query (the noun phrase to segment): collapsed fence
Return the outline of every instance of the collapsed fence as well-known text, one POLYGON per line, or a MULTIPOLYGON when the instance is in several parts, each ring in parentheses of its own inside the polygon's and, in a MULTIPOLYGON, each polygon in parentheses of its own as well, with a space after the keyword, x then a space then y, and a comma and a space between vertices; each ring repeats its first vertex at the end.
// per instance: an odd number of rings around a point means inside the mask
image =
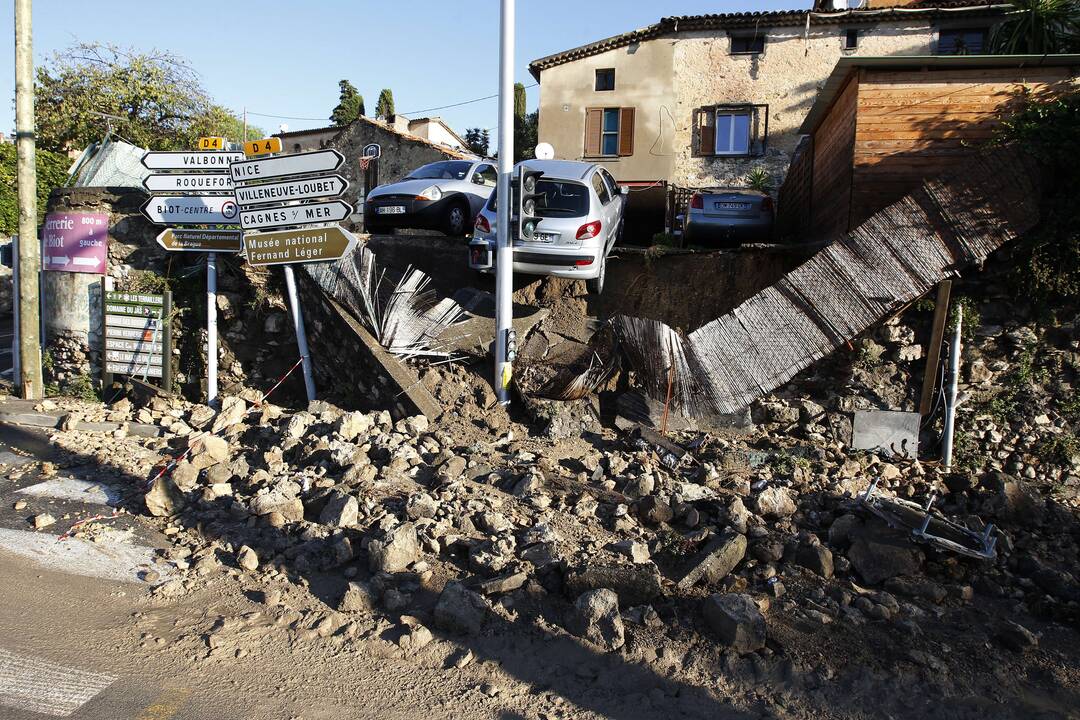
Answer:
POLYGON ((684 336, 658 321, 618 316, 612 321, 622 355, 636 373, 644 391, 656 401, 669 402, 672 410, 686 416, 705 417, 738 412, 876 323, 922 295, 964 266, 983 261, 990 253, 1034 226, 1038 220, 1039 172, 1033 160, 1020 149, 1004 147, 976 156, 954 174, 931 181, 873 216, 772 285, 724 315, 684 336))

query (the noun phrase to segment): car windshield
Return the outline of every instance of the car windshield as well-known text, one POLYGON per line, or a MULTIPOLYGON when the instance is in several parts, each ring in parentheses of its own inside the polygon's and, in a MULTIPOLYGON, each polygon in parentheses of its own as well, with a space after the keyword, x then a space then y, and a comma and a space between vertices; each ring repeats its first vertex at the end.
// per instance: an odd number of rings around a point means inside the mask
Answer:
MULTIPOLYGON (((589 209, 589 202, 588 189, 580 183, 550 179, 540 179, 537 185, 537 190, 545 196, 538 202, 537 215, 541 217, 578 217, 585 216, 589 209)), ((497 210, 497 192, 493 192, 489 202, 489 209, 493 211, 497 210)))
POLYGON ((463 180, 467 175, 473 163, 466 161, 443 161, 429 164, 418 168, 405 178, 406 180, 419 179, 432 179, 463 180))

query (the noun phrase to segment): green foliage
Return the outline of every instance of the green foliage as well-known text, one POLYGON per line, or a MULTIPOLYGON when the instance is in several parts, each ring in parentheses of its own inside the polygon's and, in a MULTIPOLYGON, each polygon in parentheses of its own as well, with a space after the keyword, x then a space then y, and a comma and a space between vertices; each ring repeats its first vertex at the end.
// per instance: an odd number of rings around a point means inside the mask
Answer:
POLYGON ((976 331, 981 323, 981 316, 974 300, 968 297, 955 297, 950 305, 947 323, 947 328, 950 335, 955 331, 958 319, 962 317, 961 338, 965 341, 972 341, 976 336, 976 331))
POLYGON ((1043 165, 1042 205, 1039 225, 1018 242, 1013 282, 1018 295, 1040 302, 1080 299, 1080 203, 1076 202, 1076 188, 1080 186, 1080 164, 1075 161, 1080 155, 1080 90, 1050 96, 1025 94, 1018 99, 1019 111, 1004 119, 995 139, 1001 143, 1016 143, 1043 165))
POLYGON ((65 383, 62 387, 62 393, 65 395, 78 398, 90 402, 96 402, 100 400, 99 394, 90 378, 84 375, 81 375, 65 383))
POLYGON ((856 363, 863 368, 872 368, 880 364, 885 348, 881 345, 868 338, 864 338, 857 342, 858 353, 856 363))
POLYGON ((974 473, 981 469, 978 444, 975 438, 971 433, 961 430, 955 430, 953 438, 953 472, 974 473))
POLYGON ((332 112, 330 119, 336 126, 348 125, 365 114, 364 98, 349 81, 344 79, 339 82, 339 102, 332 112))
POLYGON ((464 139, 469 151, 481 157, 488 157, 489 152, 490 140, 489 130, 483 128, 476 127, 468 128, 465 132, 464 139))
POLYGON ((514 84, 514 100, 513 110, 515 118, 524 118, 527 113, 527 106, 526 91, 524 85, 519 82, 514 84))
POLYGON ((918 300, 912 305, 912 309, 917 312, 934 312, 936 308, 936 302, 934 299, 927 297, 923 297, 918 300))
POLYGON ((1076 457, 1080 456, 1080 440, 1073 433, 1060 433, 1048 437, 1041 441, 1036 451, 1037 456, 1045 460, 1060 465, 1070 465, 1076 457))
POLYGON ((751 189, 763 192, 769 192, 771 187, 772 179, 768 171, 763 167, 758 166, 752 169, 745 178, 746 185, 751 189))
POLYGON ((231 112, 213 103, 202 86, 200 78, 184 59, 169 52, 155 51, 148 53, 96 43, 82 43, 54 56, 51 62, 40 67, 37 72, 35 113, 38 148, 59 152, 79 150, 103 137, 109 122, 118 135, 140 146, 152 149, 191 149, 199 136, 219 135, 235 141, 241 139, 242 123, 231 112), (110 121, 94 113, 105 113, 121 119, 110 121))
MULTIPOLYGON (((0 144, 0 233, 10 235, 18 233, 18 218, 17 160, 16 145, 12 143, 0 144)), ((49 196, 53 189, 63 186, 66 182, 71 161, 67 156, 45 150, 37 149, 36 154, 36 169, 38 225, 40 225, 45 213, 49 196)))
POLYGON ((660 232, 653 235, 651 244, 654 246, 675 247, 677 246, 677 239, 672 233, 660 232))
POLYGON ((388 88, 385 88, 380 91, 377 101, 376 109, 375 113, 377 117, 387 120, 391 119, 395 114, 394 100, 392 90, 388 88))
POLYGON ((169 279, 148 270, 133 270, 118 284, 118 290, 123 292, 151 294, 161 294, 170 289, 169 279))
POLYGON ((1001 379, 999 392, 987 404, 987 410, 1000 422, 1007 423, 1010 418, 1030 414, 1036 403, 1036 386, 1047 381, 1048 374, 1045 368, 1038 367, 1036 363, 1037 345, 1033 344, 1024 348, 1019 355, 1009 373, 1001 379))
POLYGON ((514 162, 535 158, 535 147, 538 141, 538 110, 521 116, 514 115, 514 162))
POLYGON ((998 54, 1025 54, 1068 53, 1080 50, 1080 4, 1075 0, 1010 0, 1011 9, 1000 24, 992 32, 989 43, 991 52, 998 54))

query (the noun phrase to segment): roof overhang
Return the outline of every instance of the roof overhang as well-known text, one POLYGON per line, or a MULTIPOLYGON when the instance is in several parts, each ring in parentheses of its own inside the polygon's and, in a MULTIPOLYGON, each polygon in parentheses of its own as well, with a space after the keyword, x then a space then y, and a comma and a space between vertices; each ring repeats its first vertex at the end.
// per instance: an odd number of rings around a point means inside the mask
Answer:
POLYGON ((1080 67, 1080 54, 1045 54, 1041 55, 957 55, 861 57, 851 56, 840 58, 819 92, 815 101, 799 129, 799 134, 812 134, 825 117, 850 76, 859 69, 916 70, 994 68, 1067 67, 1080 67))

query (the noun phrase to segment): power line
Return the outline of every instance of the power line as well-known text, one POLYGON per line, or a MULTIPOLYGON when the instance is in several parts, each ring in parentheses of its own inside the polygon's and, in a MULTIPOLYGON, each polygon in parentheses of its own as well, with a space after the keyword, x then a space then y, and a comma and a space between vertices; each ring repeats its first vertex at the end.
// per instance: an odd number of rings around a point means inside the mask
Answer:
MULTIPOLYGON (((434 107, 415 111, 403 112, 402 115, 417 115, 438 110, 453 108, 497 98, 498 93, 491 95, 482 97, 442 106, 434 107)), ((262 117, 281 119, 308 121, 329 121, 329 118, 318 118, 280 115, 263 113, 248 110, 246 114, 262 117)), ((537 87, 539 83, 535 83, 524 87, 526 90, 537 87)))

